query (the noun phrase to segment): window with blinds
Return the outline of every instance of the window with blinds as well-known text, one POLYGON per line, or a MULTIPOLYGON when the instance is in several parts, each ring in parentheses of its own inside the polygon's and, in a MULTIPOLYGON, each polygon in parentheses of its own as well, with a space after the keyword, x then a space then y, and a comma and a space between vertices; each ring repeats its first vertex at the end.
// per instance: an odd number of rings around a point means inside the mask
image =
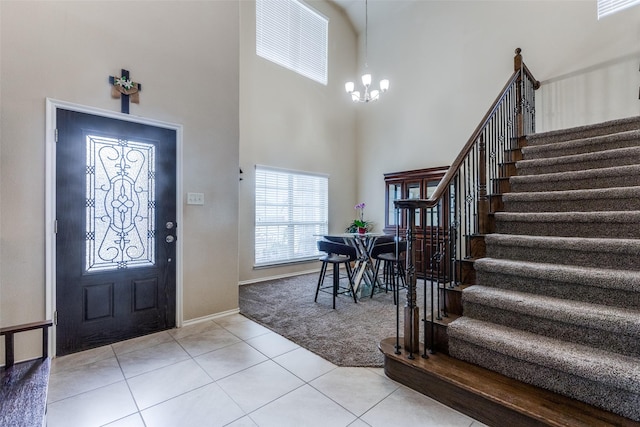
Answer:
POLYGON ((319 256, 316 245, 318 235, 326 234, 328 230, 328 176, 272 168, 256 165, 255 184, 255 266, 264 266, 315 259, 319 256))
POLYGON ((638 4, 640 4, 640 0, 597 0, 597 7, 598 19, 638 4))
POLYGON ((328 19, 322 16, 312 9, 297 0, 256 0, 256 54, 262 57, 325 85, 327 84, 328 19))

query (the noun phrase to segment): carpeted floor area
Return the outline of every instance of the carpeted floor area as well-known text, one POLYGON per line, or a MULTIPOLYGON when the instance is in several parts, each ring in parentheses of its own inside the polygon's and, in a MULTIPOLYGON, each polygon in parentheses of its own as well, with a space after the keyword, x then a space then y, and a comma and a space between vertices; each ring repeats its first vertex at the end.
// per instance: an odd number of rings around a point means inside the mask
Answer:
MULTIPOLYGON (((240 286, 240 313, 263 325, 339 366, 360 367, 383 367, 383 357, 377 346, 382 339, 396 336, 396 307, 393 303, 393 293, 376 293, 372 299, 367 295, 359 300, 357 304, 348 295, 340 295, 336 301, 336 309, 332 310, 332 299, 330 294, 320 292, 317 304, 314 300, 318 274, 308 274, 299 276, 240 286)), ((404 305, 406 293, 401 289, 400 298, 400 309, 404 305)), ((329 273, 325 279, 327 284, 331 281, 329 273)))

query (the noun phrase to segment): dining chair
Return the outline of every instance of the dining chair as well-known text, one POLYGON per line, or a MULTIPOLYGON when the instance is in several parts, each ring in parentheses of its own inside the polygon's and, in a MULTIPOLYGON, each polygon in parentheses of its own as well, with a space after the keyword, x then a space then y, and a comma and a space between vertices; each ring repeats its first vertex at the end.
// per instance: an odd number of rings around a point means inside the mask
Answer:
POLYGON ((357 253, 355 248, 346 244, 322 240, 317 241, 318 250, 327 254, 320 258, 322 264, 314 301, 317 302, 318 295, 320 291, 331 293, 333 297, 333 309, 335 309, 335 303, 337 295, 341 293, 345 294, 350 293, 357 304, 357 297, 354 289, 354 285, 352 275, 351 263, 357 259, 357 253), (322 287, 324 280, 328 264, 333 264, 333 278, 331 286, 322 287), (339 270, 340 264, 345 264, 349 286, 347 287, 340 287, 340 274, 339 270))
POLYGON ((374 245, 371 251, 371 257, 375 260, 374 269, 374 279, 370 297, 373 297, 375 289, 378 284, 378 278, 380 263, 384 261, 383 268, 383 280, 385 287, 385 292, 388 292, 390 284, 392 289, 394 300, 394 304, 397 304, 397 293, 400 280, 406 288, 404 264, 405 259, 404 254, 407 246, 406 241, 399 241, 396 246, 396 242, 384 243, 374 245))

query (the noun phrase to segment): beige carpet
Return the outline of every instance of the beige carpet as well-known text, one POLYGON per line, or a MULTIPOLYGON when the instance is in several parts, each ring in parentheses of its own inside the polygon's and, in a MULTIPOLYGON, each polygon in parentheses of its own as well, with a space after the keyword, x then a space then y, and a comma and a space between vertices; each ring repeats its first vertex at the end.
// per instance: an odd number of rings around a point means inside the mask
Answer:
MULTIPOLYGON (((337 298, 335 311, 332 307, 332 299, 330 294, 321 292, 315 304, 314 299, 318 275, 314 273, 300 276, 240 286, 240 313, 250 318, 339 366, 383 367, 383 357, 378 348, 378 343, 385 338, 396 336, 396 310, 393 301, 392 293, 376 293, 372 299, 368 296, 361 298, 357 304, 348 295, 341 295, 337 298)), ((405 302, 405 292, 401 291, 400 299, 401 309, 405 302)), ((330 284, 331 277, 328 272, 325 283, 330 284)))

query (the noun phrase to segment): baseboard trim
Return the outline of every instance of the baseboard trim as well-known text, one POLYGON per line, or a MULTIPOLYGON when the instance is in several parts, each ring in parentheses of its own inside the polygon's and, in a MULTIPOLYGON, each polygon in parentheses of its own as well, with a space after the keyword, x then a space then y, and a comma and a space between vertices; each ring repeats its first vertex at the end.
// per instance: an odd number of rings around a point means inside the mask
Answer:
POLYGON ((183 321, 182 327, 196 324, 204 322, 218 319, 224 317, 235 314, 239 314, 239 308, 228 310, 223 312, 192 319, 183 321))
POLYGON ((266 281, 275 280, 302 275, 314 273, 317 273, 321 270, 318 268, 315 269, 298 272, 289 273, 278 275, 247 280, 238 282, 239 286, 250 284, 258 283, 266 281))

